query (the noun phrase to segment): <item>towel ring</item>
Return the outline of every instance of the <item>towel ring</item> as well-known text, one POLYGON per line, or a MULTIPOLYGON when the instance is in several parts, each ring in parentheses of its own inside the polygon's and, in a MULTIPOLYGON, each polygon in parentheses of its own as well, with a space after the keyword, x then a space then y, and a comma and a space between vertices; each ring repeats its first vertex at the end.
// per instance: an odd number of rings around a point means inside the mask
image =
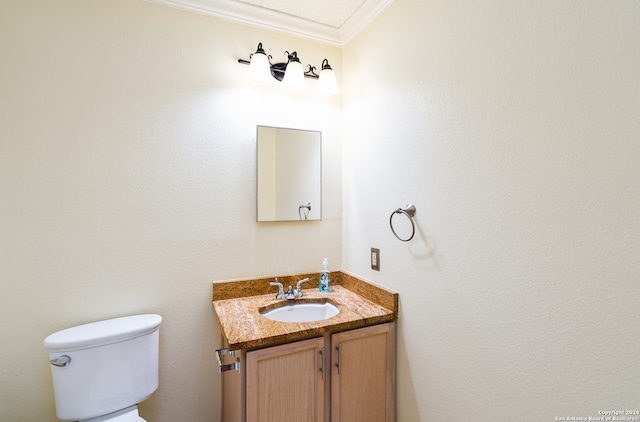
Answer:
POLYGON ((311 210, 311 207, 310 202, 306 205, 303 204, 299 206, 299 214, 300 220, 306 220, 308 219, 308 215, 311 210))
POLYGON ((416 207, 410 203, 403 208, 399 208, 391 213, 390 219, 389 221, 391 229, 394 235, 400 240, 405 242, 410 240, 414 237, 415 233, 415 225, 413 221, 413 217, 416 211, 416 207), (393 224, 393 218, 395 214, 405 214, 411 223, 412 227, 412 232, 410 237, 406 239, 401 238, 394 229, 393 224))

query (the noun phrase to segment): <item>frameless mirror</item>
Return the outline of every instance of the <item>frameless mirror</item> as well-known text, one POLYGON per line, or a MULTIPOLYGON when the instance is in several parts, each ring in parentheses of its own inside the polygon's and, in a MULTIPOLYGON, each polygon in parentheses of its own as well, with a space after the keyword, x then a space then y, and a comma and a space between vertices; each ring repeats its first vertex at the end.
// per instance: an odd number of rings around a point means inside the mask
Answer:
POLYGON ((321 220, 321 131, 315 131, 263 126, 257 126, 257 222, 284 221, 298 221, 321 220))

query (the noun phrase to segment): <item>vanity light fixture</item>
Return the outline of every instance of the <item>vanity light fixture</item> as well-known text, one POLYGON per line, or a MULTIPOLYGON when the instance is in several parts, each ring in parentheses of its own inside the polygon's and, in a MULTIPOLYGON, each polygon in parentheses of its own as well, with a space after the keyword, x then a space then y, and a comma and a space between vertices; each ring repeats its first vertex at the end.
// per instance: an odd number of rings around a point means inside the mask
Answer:
POLYGON ((307 64, 308 71, 304 71, 302 64, 295 51, 291 53, 284 51, 287 58, 287 62, 271 63, 272 56, 267 54, 259 42, 256 52, 249 56, 250 60, 238 59, 238 62, 250 66, 249 73, 251 78, 259 80, 268 80, 270 75, 277 80, 283 82, 287 85, 299 88, 303 86, 304 77, 318 80, 318 90, 321 94, 328 95, 335 95, 340 92, 337 83, 335 73, 329 64, 327 59, 323 60, 320 74, 315 73, 316 67, 307 64))

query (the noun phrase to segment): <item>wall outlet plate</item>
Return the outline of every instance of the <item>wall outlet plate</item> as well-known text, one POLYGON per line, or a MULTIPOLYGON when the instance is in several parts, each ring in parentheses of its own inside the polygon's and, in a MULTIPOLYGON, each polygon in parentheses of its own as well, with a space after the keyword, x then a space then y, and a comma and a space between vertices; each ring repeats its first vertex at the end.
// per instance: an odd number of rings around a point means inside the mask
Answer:
POLYGON ((373 270, 380 271, 380 249, 376 248, 371 248, 371 267, 373 270))

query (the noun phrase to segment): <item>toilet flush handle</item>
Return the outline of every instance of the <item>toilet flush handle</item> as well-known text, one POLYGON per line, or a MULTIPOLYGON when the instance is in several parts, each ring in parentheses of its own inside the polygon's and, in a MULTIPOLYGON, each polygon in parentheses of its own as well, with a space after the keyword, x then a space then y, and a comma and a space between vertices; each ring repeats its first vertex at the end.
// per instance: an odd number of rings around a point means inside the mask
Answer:
POLYGON ((50 363, 55 366, 60 367, 65 367, 69 365, 71 361, 71 357, 67 355, 63 355, 55 359, 51 360, 50 363))

